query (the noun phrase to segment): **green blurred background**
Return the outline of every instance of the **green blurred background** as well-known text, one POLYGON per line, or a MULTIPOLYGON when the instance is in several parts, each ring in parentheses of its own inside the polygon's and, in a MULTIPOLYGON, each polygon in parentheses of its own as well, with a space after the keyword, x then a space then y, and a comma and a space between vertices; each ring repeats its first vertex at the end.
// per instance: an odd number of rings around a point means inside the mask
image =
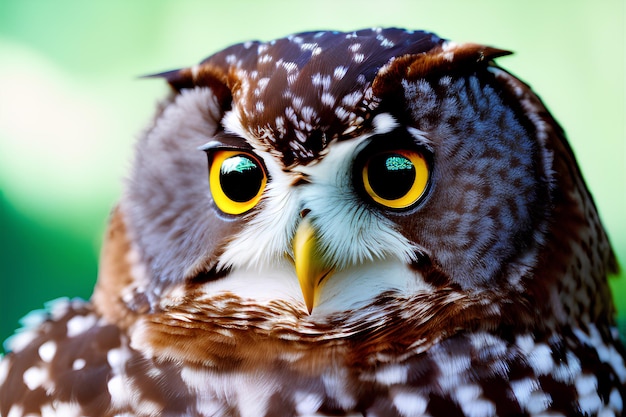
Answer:
MULTIPOLYGON (((514 51, 515 56, 502 58, 498 62, 531 84, 566 129, 621 262, 626 263, 626 193, 624 99, 624 0, 542 0, 518 1, 489 0, 281 1, 138 1, 0 0, 0 340, 4 340, 18 325, 18 319, 52 299, 64 296, 89 298, 96 278, 98 255, 107 215, 120 194, 136 135, 150 117, 156 100, 168 91, 162 80, 139 80, 137 76, 193 64, 222 48, 239 41, 280 37, 294 31, 325 29, 349 30, 373 26, 395 26, 430 30, 450 39, 484 43, 514 51)), ((611 280, 622 319, 626 317, 626 279, 611 280)))

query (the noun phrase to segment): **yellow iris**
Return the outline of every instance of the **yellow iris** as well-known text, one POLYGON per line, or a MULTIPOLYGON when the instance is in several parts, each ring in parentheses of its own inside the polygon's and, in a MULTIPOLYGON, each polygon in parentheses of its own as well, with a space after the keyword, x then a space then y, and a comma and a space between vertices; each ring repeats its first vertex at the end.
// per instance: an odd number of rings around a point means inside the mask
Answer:
POLYGON ((215 203, 219 209, 225 213, 235 215, 245 213, 254 207, 260 200, 267 181, 267 176, 261 163, 252 153, 236 150, 220 150, 213 153, 209 176, 209 181, 212 195, 215 203))
POLYGON ((429 167, 423 155, 417 151, 400 149, 378 153, 369 158, 362 169, 362 177, 365 190, 375 202, 383 206, 394 209, 401 209, 408 208, 420 199, 427 187, 429 176, 429 167))

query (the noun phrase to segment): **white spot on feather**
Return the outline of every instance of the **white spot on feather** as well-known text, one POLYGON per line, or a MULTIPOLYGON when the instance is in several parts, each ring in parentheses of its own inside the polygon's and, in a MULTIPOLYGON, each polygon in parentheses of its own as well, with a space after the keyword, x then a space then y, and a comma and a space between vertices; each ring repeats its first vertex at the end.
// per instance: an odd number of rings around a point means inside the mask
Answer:
POLYGON ((335 105, 336 101, 335 97, 331 94, 326 92, 322 94, 320 99, 323 104, 327 106, 331 107, 335 105))
POLYGON ((339 406, 345 409, 352 409, 356 404, 356 400, 348 389, 346 373, 346 369, 342 368, 333 368, 335 369, 330 369, 322 375, 322 381, 327 395, 336 401, 339 406))
POLYGON ((510 386, 512 391, 520 405, 524 407, 527 405, 531 398, 531 394, 535 391, 539 389, 538 381, 530 378, 524 378, 524 379, 512 381, 510 382, 510 386))
POLYGON ((42 405, 41 410, 41 417, 57 417, 61 416, 66 417, 78 417, 85 416, 81 408, 78 404, 69 402, 63 402, 55 400, 50 405, 50 403, 42 405))
POLYGON ((301 109, 301 116, 303 120, 307 123, 311 123, 315 121, 317 117, 317 113, 315 109, 309 106, 306 106, 301 109))
POLYGON ((355 131, 358 127, 354 125, 352 125, 348 127, 342 132, 343 137, 344 136, 348 135, 355 131))
POLYGON ((584 396, 589 394, 593 392, 597 392, 597 379, 595 375, 588 374, 582 375, 575 379, 575 385, 579 396, 584 396))
POLYGON ((79 316, 81 315, 70 318, 67 323, 67 337, 71 338, 79 335, 94 327, 97 323, 97 319, 95 315, 79 316))
POLYGON ((111 397, 111 402, 113 407, 120 408, 124 407, 130 403, 132 398, 131 394, 131 390, 126 387, 122 375, 114 375, 107 383, 107 388, 109 393, 111 397))
POLYGON ((336 67, 333 73, 333 77, 338 80, 340 80, 344 77, 347 72, 347 70, 348 68, 344 66, 339 66, 337 67, 336 67))
POLYGON ((208 386, 210 379, 207 372, 204 371, 199 368, 191 367, 183 367, 180 374, 183 381, 190 389, 200 392, 208 386))
POLYGON ((79 358, 73 362, 72 367, 73 370, 80 370, 84 368, 86 364, 86 363, 85 359, 79 358))
POLYGON ((34 339, 38 336, 37 332, 32 330, 20 329, 13 335, 8 338, 5 342, 5 347, 7 351, 15 352, 19 352, 25 348, 32 343, 34 339))
POLYGON ((67 314, 71 307, 71 302, 69 298, 65 297, 63 297, 50 301, 45 304, 46 308, 49 312, 50 316, 52 320, 56 321, 60 319, 67 314))
POLYGON ((38 327, 45 322, 48 318, 48 314, 46 310, 38 309, 40 310, 34 310, 28 313, 23 317, 19 321, 22 327, 29 329, 34 329, 38 327))
POLYGON ((488 417, 495 416, 496 409, 494 404, 490 401, 481 397, 482 389, 479 385, 461 385, 455 391, 455 398, 458 404, 459 404, 467 417, 488 417))
POLYGON ((455 397, 458 404, 462 404, 471 402, 477 399, 481 394, 482 390, 479 386, 475 385, 463 385, 458 387, 454 392, 455 397))
POLYGON ((353 113, 347 111, 345 108, 341 107, 336 107, 335 110, 335 114, 340 120, 345 122, 353 113))
POLYGON ((376 115, 372 121, 373 126, 376 134, 383 134, 391 132, 394 129, 400 125, 398 123, 393 116, 388 113, 382 113, 377 115, 376 115))
POLYGON ((346 95, 342 98, 341 103, 343 106, 350 107, 356 107, 359 102, 363 99, 363 93, 359 91, 355 91, 351 93, 346 95))
POLYGON ((29 368, 24 372, 23 376, 23 380, 26 386, 32 391, 33 391, 41 386, 47 381, 49 380, 49 375, 48 370, 37 366, 34 366, 29 368))
POLYGON ((451 85, 452 83, 452 77, 448 75, 444 76, 439 79, 439 85, 442 86, 446 87, 451 85))
POLYGON ((441 46, 443 51, 449 51, 457 48, 459 44, 453 41, 445 41, 441 46))
POLYGON ((620 393, 617 388, 613 388, 610 394, 609 399, 609 403, 617 413, 621 413, 623 409, 623 400, 620 393))
POLYGON ((551 406, 552 402, 550 395, 541 391, 536 391, 531 394, 528 402, 526 405, 526 410, 532 415, 541 413, 547 410, 551 406))
POLYGON ((299 391, 295 393, 294 401, 296 405, 296 412, 300 415, 311 415, 317 412, 323 402, 323 398, 319 395, 311 393, 299 391))
POLYGON ((57 344, 52 339, 42 344, 38 349, 38 353, 41 359, 45 362, 51 362, 55 355, 57 350, 57 344))
POLYGON ((137 405, 137 409, 141 410, 142 414, 148 416, 159 416, 163 415, 164 405, 156 401, 151 400, 144 397, 137 405))
POLYGON ((276 381, 272 379, 262 377, 261 375, 252 375, 246 373, 235 375, 231 382, 235 390, 235 398, 239 413, 241 417, 256 417, 266 415, 270 399, 277 390, 276 381), (257 389, 262 386, 264 389, 257 389))
MULTIPOLYGON (((305 356, 305 352, 299 351, 292 351, 289 350, 281 352, 279 356, 280 360, 287 362, 296 362, 300 360, 305 356)), ((297 338, 294 339, 298 340, 297 338)))
POLYGON ((122 348, 115 348, 107 351, 107 361, 112 370, 114 375, 121 374, 124 372, 125 366, 131 355, 128 349, 122 348))
POLYGON ((580 409, 584 415, 595 415, 600 409, 603 405, 602 401, 596 392, 578 398, 578 402, 580 409))
POLYGON ((436 361, 440 371, 438 381, 444 390, 451 390, 459 386, 461 382, 461 375, 465 373, 466 370, 470 368, 471 364, 471 358, 467 355, 458 354, 458 355, 443 356, 436 361))
POLYGON ((275 123, 276 129, 280 135, 284 135, 286 133, 285 120, 283 116, 277 116, 275 120, 275 123))
POLYGON ((200 68, 200 65, 197 64, 192 66, 191 65, 190 69, 193 81, 194 80, 196 80, 198 76, 200 68))
POLYGON ((282 66, 286 71, 290 73, 296 71, 297 71, 298 67, 296 63, 294 62, 282 62, 282 66))
POLYGON ((535 343, 534 340, 530 334, 525 334, 523 335, 518 335, 516 338, 516 343, 517 345, 520 349, 524 356, 526 356, 531 352, 533 348, 535 343))
POLYGON ((400 391, 392 394, 393 397, 392 402, 394 406, 403 417, 416 417, 423 416, 429 402, 422 396, 413 392, 400 391))
POLYGON ((24 416, 23 411, 24 411, 22 406, 18 404, 14 404, 10 409, 8 415, 7 413, 7 417, 22 417, 24 416))
POLYGON ((395 45, 392 41, 385 37, 381 34, 380 34, 376 36, 376 38, 380 43, 381 46, 387 48, 393 47, 395 45))
POLYGON ((324 90, 328 90, 332 84, 332 80, 330 75, 322 75, 321 73, 317 73, 313 75, 312 74, 311 81, 312 85, 317 86, 321 86, 323 91, 324 90))
POLYGON ((312 51, 318 48, 318 44, 316 43, 302 43, 300 47, 303 51, 307 50, 312 51))
POLYGON ((408 377, 408 369, 406 365, 396 364, 391 364, 383 367, 377 371, 375 377, 377 382, 384 385, 402 384, 406 382, 408 377))
POLYGON ((552 355, 551 349, 545 344, 542 343, 535 346, 528 356, 528 360, 530 365, 533 369, 537 375, 546 375, 550 373, 553 369, 555 364, 552 355))
POLYGON ((582 370, 581 366, 580 361, 572 352, 568 351, 566 353, 566 361, 562 362, 557 366, 555 366, 551 373, 553 378, 558 381, 570 384, 574 381, 576 377, 580 375, 582 370))

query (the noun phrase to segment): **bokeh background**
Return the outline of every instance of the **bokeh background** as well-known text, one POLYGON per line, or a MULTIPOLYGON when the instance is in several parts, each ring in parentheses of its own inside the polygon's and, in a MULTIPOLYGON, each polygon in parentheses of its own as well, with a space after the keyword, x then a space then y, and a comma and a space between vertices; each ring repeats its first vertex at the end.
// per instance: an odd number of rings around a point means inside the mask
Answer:
MULTIPOLYGON (((395 26, 430 30, 450 39, 484 43, 514 51, 516 55, 499 59, 499 63, 531 84, 566 129, 622 265, 626 263, 626 161, 624 89, 624 0, 536 0, 516 1, 494 0, 367 0, 349 1, 327 0, 204 1, 118 0, 97 1, 45 0, 0 0, 0 341, 11 334, 24 314, 42 307, 46 301, 64 296, 89 298, 96 279, 98 255, 107 215, 121 192, 124 175, 129 167, 135 137, 150 117, 156 101, 168 91, 162 80, 138 79, 140 75, 191 65, 225 46, 250 39, 267 40, 297 31, 324 29, 349 30, 373 26, 395 26)), ((626 276, 611 281, 622 321, 626 318, 626 276)))

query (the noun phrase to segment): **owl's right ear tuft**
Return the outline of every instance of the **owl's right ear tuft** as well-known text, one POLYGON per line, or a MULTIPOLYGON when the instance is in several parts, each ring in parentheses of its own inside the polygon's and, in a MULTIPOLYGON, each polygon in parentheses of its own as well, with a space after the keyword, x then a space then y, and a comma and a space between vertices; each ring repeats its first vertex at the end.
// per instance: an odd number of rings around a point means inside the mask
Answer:
POLYGON ((220 105, 223 109, 229 108, 232 101, 232 93, 227 84, 227 77, 220 69, 206 64, 201 64, 195 66, 142 76, 141 78, 164 78, 177 93, 184 89, 192 89, 198 87, 209 87, 217 97, 220 105))
POLYGON ((483 67, 489 64, 496 58, 513 54, 509 51, 473 43, 458 44, 451 42, 447 42, 441 45, 437 45, 427 52, 412 54, 407 54, 396 58, 380 69, 373 82, 372 87, 375 95, 380 96, 390 95, 400 91, 402 81, 414 81, 418 79, 435 76, 440 77, 444 75, 461 72, 475 71, 477 67, 483 67))

